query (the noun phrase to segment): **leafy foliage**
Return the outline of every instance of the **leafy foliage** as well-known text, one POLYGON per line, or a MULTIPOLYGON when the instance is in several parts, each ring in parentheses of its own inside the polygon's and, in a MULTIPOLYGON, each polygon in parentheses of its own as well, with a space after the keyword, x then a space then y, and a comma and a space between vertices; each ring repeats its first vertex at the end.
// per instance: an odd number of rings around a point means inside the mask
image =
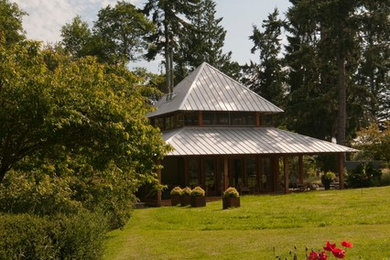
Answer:
POLYGON ((22 16, 27 14, 18 8, 17 4, 13 3, 8 0, 0 0, 0 45, 4 45, 9 46, 18 42, 19 42, 25 38, 24 32, 22 26, 22 16))
POLYGON ((233 187, 230 187, 228 188, 224 191, 223 196, 225 198, 235 198, 239 197, 239 194, 237 190, 233 187))
POLYGON ((191 188, 187 187, 186 187, 182 189, 182 195, 191 195, 191 188))
POLYGON ((178 196, 182 195, 182 189, 179 187, 175 187, 171 190, 170 195, 180 195, 178 196))
POLYGON ((196 197, 204 197, 205 195, 205 191, 199 186, 198 186, 193 189, 192 190, 190 195, 196 197))
POLYGON ((382 174, 380 170, 374 168, 372 163, 366 163, 362 162, 364 163, 359 164, 356 168, 348 173, 347 180, 348 186, 354 188, 377 186, 380 184, 381 174, 382 174))
POLYGON ((0 215, 0 259, 97 259, 101 258, 103 251, 102 246, 107 228, 104 220, 97 214, 93 214, 83 211, 81 211, 76 214, 68 215, 58 215, 51 217, 42 218, 26 214, 8 214, 0 215))

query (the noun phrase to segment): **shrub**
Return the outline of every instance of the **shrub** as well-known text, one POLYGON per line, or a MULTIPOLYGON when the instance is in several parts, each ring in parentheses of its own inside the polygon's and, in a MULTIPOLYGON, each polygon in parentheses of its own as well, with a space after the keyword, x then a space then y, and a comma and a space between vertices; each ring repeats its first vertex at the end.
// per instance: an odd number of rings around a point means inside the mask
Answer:
POLYGON ((198 197, 204 197, 205 195, 205 191, 199 186, 195 187, 191 192, 191 196, 198 197))
POLYGON ((180 195, 178 196, 182 195, 183 191, 182 193, 182 189, 178 186, 176 187, 175 187, 171 190, 170 195, 180 195))
POLYGON ((188 187, 186 187, 182 189, 182 195, 191 195, 191 191, 192 192, 190 188, 188 187))
POLYGON ((101 258, 103 251, 103 241, 107 228, 101 214, 92 214, 86 211, 76 214, 72 214, 68 216, 62 214, 54 217, 40 217, 35 215, 23 214, 6 214, 0 215, 0 259, 97 259, 101 258))
POLYGON ((382 186, 386 186, 390 185, 390 171, 386 172, 383 172, 381 178, 380 185, 382 186))
POLYGON ((239 197, 239 194, 237 190, 235 189, 237 188, 232 187, 228 187, 230 188, 227 188, 223 194, 223 197, 226 198, 235 198, 239 197))
POLYGON ((348 173, 347 180, 348 187, 356 188, 365 187, 376 186, 380 184, 381 175, 381 171, 374 168, 372 163, 361 162, 363 163, 360 164, 354 169, 348 173))
POLYGON ((321 181, 327 191, 330 187, 331 182, 336 178, 336 177, 335 173, 334 173, 330 171, 327 172, 321 176, 321 181))

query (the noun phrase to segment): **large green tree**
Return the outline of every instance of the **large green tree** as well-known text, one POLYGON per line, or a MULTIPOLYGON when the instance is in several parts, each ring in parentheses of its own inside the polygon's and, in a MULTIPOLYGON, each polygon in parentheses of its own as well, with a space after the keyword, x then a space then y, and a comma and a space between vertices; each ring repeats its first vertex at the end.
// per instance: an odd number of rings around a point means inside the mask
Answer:
POLYGON ((63 26, 61 32, 62 40, 62 44, 67 52, 77 58, 89 55, 97 57, 100 62, 111 64, 126 64, 137 59, 142 52, 147 47, 144 38, 153 31, 154 25, 147 19, 143 13, 130 3, 120 1, 113 7, 109 5, 98 12, 98 17, 92 29, 89 28, 87 23, 82 21, 80 17, 75 17, 72 22, 63 26))
POLYGON ((145 115, 150 110, 147 98, 141 95, 142 86, 137 86, 135 76, 121 66, 109 66, 98 64, 94 59, 90 58, 73 61, 61 62, 52 71, 48 68, 39 45, 32 42, 20 43, 8 49, 0 48, 0 105, 0 182, 7 172, 23 160, 39 153, 42 158, 63 153, 74 153, 83 157, 86 163, 103 170, 108 164, 113 163, 125 171, 132 169, 138 174, 147 176, 153 173, 156 161, 164 154, 165 146, 160 136, 153 127, 149 125, 145 115))
POLYGON ((25 37, 22 25, 22 17, 26 13, 19 9, 16 3, 12 3, 8 0, 0 0, 0 44, 10 45, 20 41, 24 39, 25 37))
POLYGON ((263 32, 257 26, 253 26, 253 34, 249 37, 253 43, 252 54, 259 50, 259 64, 252 62, 248 65, 244 66, 244 73, 243 82, 254 91, 275 104, 279 106, 283 106, 283 98, 285 94, 284 83, 285 72, 283 70, 283 60, 281 56, 282 45, 281 42, 281 31, 283 27, 283 21, 279 18, 279 14, 277 8, 262 22, 263 32))

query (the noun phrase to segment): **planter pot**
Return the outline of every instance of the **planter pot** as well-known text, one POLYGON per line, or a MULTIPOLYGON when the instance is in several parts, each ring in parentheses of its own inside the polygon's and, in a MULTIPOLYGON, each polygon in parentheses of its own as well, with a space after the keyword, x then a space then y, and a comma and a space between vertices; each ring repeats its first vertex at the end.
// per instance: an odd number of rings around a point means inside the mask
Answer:
POLYGON ((205 207, 206 205, 206 201, 204 196, 191 196, 191 206, 194 207, 205 207))
POLYGON ((232 198, 234 197, 229 197, 227 198, 223 198, 223 209, 225 209, 235 207, 240 207, 240 197, 232 198))
POLYGON ((180 204, 181 204, 181 196, 179 195, 171 195, 171 204, 172 206, 176 206, 180 204))
POLYGON ((180 196, 180 202, 181 206, 186 206, 191 204, 191 196, 189 195, 184 195, 180 196))

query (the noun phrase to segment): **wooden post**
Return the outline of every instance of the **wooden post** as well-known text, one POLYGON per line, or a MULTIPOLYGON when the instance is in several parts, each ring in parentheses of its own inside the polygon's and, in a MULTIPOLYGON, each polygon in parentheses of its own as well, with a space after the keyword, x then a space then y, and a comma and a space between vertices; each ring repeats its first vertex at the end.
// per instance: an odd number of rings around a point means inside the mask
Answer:
POLYGON ((198 121, 200 127, 204 126, 203 125, 203 116, 202 111, 199 111, 198 114, 198 119, 199 123, 198 121))
POLYGON ((345 157, 345 153, 338 153, 338 165, 339 183, 339 187, 340 189, 344 189, 344 177, 345 157))
POLYGON ((256 114, 256 126, 259 127, 261 126, 261 115, 258 111, 256 114))
POLYGON ((284 192, 287 193, 289 192, 289 180, 288 171, 287 158, 285 155, 283 158, 283 162, 284 178, 284 192))
POLYGON ((228 159, 226 156, 224 159, 224 190, 221 192, 224 192, 228 187, 229 183, 228 168, 228 159))
POLYGON ((279 174, 279 157, 275 155, 275 156, 272 157, 272 170, 274 182, 273 184, 273 188, 275 193, 279 191, 279 186, 280 181, 279 174))
MULTIPOLYGON (((162 193, 160 189, 158 189, 157 194, 157 206, 160 207, 161 205, 162 197, 162 193)), ((157 169, 157 172, 158 184, 161 184, 161 169, 157 169)), ((161 162, 157 162, 158 166, 160 163, 161 162)))
POLYGON ((203 157, 201 157, 200 160, 200 175, 199 182, 198 180, 200 186, 204 189, 206 188, 205 185, 205 162, 203 157))
POLYGON ((184 169, 185 185, 188 186, 189 186, 189 160, 187 156, 184 156, 184 169))
POLYGON ((299 155, 298 165, 299 179, 299 184, 302 185, 304 184, 304 176, 303 161, 303 155, 299 155))
POLYGON ((257 191, 262 192, 263 190, 263 180, 262 182, 263 177, 262 164, 262 157, 260 156, 258 156, 256 157, 257 161, 257 180, 258 188, 259 190, 257 191))
POLYGON ((240 161, 242 161, 241 169, 242 173, 242 179, 243 177, 242 181, 244 186, 248 187, 248 183, 247 168, 247 164, 248 160, 245 158, 244 158, 240 161))

